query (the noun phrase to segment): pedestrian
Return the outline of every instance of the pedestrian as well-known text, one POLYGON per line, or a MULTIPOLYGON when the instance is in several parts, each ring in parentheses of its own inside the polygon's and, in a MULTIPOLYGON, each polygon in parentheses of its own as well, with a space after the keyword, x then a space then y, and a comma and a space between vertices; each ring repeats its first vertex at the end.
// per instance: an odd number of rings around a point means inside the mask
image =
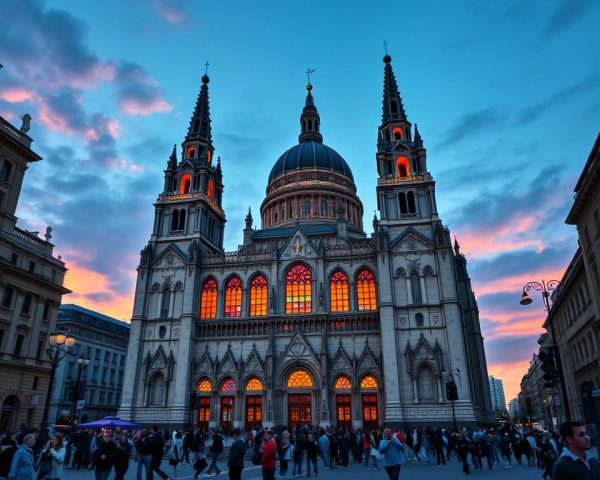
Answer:
POLYGON ((172 436, 171 445, 169 452, 169 465, 171 465, 173 469, 173 477, 177 477, 177 466, 180 462, 182 454, 183 442, 182 433, 178 431, 172 436))
POLYGON ((227 465, 228 465, 229 480, 241 480, 241 475, 244 468, 244 458, 246 450, 246 442, 240 438, 241 432, 239 428, 235 428, 232 430, 233 442, 230 448, 229 456, 227 465))
POLYGON ((36 441, 36 436, 33 434, 27 434, 23 439, 23 443, 16 451, 13 457, 8 477, 15 480, 34 480, 35 476, 34 467, 34 458, 33 447, 36 441))
POLYGON ((119 454, 118 450, 113 441, 113 433, 109 430, 107 430, 102 433, 101 440, 97 440, 95 450, 93 456, 95 468, 95 480, 107 480, 119 454))
POLYGON ((392 435, 391 429, 387 428, 384 431, 384 437, 379 446, 379 452, 384 455, 383 461, 384 467, 390 480, 399 480, 401 466, 404 462, 404 445, 396 436, 392 435))
POLYGON ((379 454, 379 438, 377 432, 372 432, 369 443, 370 447, 369 456, 371 459, 375 470, 379 470, 377 462, 377 458, 379 454))
POLYGON ((211 456, 211 463, 206 473, 208 476, 215 470, 218 476, 222 471, 218 468, 217 461, 218 457, 223 450, 223 438, 221 434, 221 429, 213 433, 213 442, 210 448, 211 456))
POLYGON ((137 460, 136 480, 142 480, 142 469, 144 469, 144 480, 152 480, 152 450, 150 442, 150 434, 147 428, 145 427, 138 431, 134 437, 134 445, 136 450, 137 460))
POLYGON ((501 457, 505 460, 505 468, 508 469, 512 468, 511 457, 511 444, 510 439, 506 431, 501 437, 498 443, 498 448, 500 452, 501 457))
POLYGON ((6 480, 9 474, 13 458, 17 449, 17 445, 15 441, 8 435, 4 435, 0 441, 0 480, 6 480))
POLYGON ((328 432, 329 446, 329 462, 331 469, 336 469, 337 467, 338 448, 338 444, 337 440, 335 436, 332 432, 328 432))
POLYGON ((277 449, 276 444, 273 438, 273 432, 269 430, 264 431, 264 442, 261 447, 262 457, 261 463, 262 469, 262 480, 275 480, 276 452, 277 449))
POLYGON ((542 465, 544 471, 542 476, 543 480, 547 480, 548 478, 552 478, 553 466, 555 462, 558 457, 558 453, 550 441, 551 435, 547 434, 543 437, 540 449, 540 454, 542 465))
POLYGON ((292 458, 293 446, 290 441, 290 434, 287 430, 282 433, 281 440, 281 444, 279 450, 280 469, 279 474, 279 478, 286 478, 289 464, 289 462, 292 458))
POLYGON ((115 462, 115 480, 125 480, 125 476, 129 466, 129 460, 132 448, 128 440, 127 436, 125 432, 120 432, 116 445, 118 452, 115 462))
POLYGON ((195 456, 194 461, 198 460, 200 457, 205 458, 204 452, 205 446, 205 434, 203 430, 199 427, 197 427, 193 437, 193 451, 195 452, 195 456))
POLYGON ((471 448, 472 443, 468 436, 466 431, 461 432, 461 433, 457 443, 458 456, 463 466, 463 472, 469 475, 470 471, 468 460, 468 454, 471 448))
POLYGON ((340 457, 340 461, 343 467, 347 467, 349 462, 349 457, 351 446, 351 437, 347 431, 342 431, 339 438, 338 445, 338 449, 340 457))
POLYGON ((329 449, 330 445, 329 442, 329 438, 326 433, 324 429, 321 429, 320 432, 319 440, 318 440, 321 458, 323 459, 323 468, 329 467, 329 449))
POLYGON ((306 477, 310 477, 311 465, 312 463, 314 476, 318 476, 318 469, 317 464, 319 452, 319 446, 313 434, 309 434, 307 438, 307 472, 306 477))
POLYGON ((563 423, 559 429, 560 435, 563 441, 566 445, 557 461, 554 463, 553 472, 553 480, 600 480, 600 461, 590 452, 591 446, 591 440, 583 423, 578 421, 569 421, 563 423))
POLYGON ((184 431, 182 439, 182 449, 181 462, 184 463, 190 464, 190 451, 193 446, 193 438, 189 431, 184 431))
POLYGON ((62 433, 57 433, 50 437, 45 450, 42 456, 45 454, 50 457, 50 471, 41 478, 51 480, 61 480, 63 475, 63 466, 66 455, 66 449, 64 446, 64 439, 62 433))
POLYGON ((165 450, 165 438, 159 431, 159 427, 155 424, 152 428, 152 432, 148 439, 152 458, 151 465, 151 471, 148 479, 152 479, 152 473, 155 472, 164 480, 168 480, 169 476, 161 470, 161 465, 165 450))
POLYGON ((306 436, 302 430, 295 437, 293 453, 293 471, 292 476, 302 476, 302 461, 304 453, 306 449, 307 444, 307 440, 306 436))

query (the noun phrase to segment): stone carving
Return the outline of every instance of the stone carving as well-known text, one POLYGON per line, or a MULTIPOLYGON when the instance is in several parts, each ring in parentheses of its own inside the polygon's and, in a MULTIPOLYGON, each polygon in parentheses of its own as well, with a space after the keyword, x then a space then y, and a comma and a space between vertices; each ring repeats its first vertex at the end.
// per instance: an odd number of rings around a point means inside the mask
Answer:
POLYGON ((31 115, 29 114, 25 114, 21 117, 22 121, 22 124, 20 128, 21 132, 26 134, 30 129, 31 115))

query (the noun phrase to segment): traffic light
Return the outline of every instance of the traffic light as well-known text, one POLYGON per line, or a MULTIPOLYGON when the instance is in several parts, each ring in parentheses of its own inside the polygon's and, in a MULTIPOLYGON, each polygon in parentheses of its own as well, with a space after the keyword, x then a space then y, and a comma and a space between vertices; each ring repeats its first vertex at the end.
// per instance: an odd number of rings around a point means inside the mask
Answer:
POLYGON ((448 381, 446 384, 446 392, 447 400, 451 401, 455 401, 458 400, 458 394, 457 387, 456 383, 452 380, 453 381, 448 381))
POLYGON ((544 383, 545 388, 552 388, 556 386, 557 382, 557 372, 555 363, 554 354, 552 347, 541 347, 538 354, 538 357, 541 362, 541 368, 544 373, 543 377, 544 383))

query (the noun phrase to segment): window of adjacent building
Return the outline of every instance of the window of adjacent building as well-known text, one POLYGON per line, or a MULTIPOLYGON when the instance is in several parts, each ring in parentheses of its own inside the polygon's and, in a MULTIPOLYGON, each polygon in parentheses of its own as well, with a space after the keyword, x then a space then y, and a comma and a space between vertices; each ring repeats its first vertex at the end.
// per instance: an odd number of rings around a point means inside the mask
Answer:
POLYGON ((121 395, 118 391, 116 394, 116 402, 115 402, 118 407, 120 404, 121 395))
POLYGON ((123 370, 120 370, 118 374, 118 384, 120 387, 123 383, 123 377, 124 373, 123 370))
POLYGON ((110 372, 109 383, 112 385, 114 385, 115 370, 113 369, 112 368, 110 372))
POLYGON ((106 383, 106 376, 107 372, 106 368, 103 368, 102 371, 102 376, 101 381, 103 384, 106 383))
POLYGON ((2 167, 0 170, 0 179, 4 181, 9 181, 10 174, 12 169, 12 163, 7 160, 5 160, 2 165, 2 167))
POLYGON ((32 382, 32 390, 37 390, 38 388, 39 381, 39 377, 38 376, 34 376, 32 382))
POLYGON ((13 300, 14 291, 12 287, 6 286, 4 289, 2 300, 2 307, 6 308, 10 308, 12 304, 12 298, 13 300))
POLYGON ((44 339, 40 339, 38 342, 38 343, 36 351, 36 359, 40 360, 42 357, 44 346, 44 339))
POLYGON ((209 277, 204 283, 202 290, 201 295, 200 318, 205 319, 211 319, 216 317, 217 302, 217 298, 218 294, 217 284, 215 280, 209 277))
POLYGON ((333 273, 330 278, 330 308, 332 312, 346 311, 350 310, 349 299, 349 285, 348 276, 342 271, 338 270, 333 273))
POLYGON ((253 277, 250 283, 250 303, 249 316, 263 316, 267 314, 267 306, 268 284, 266 278, 262 275, 258 274, 253 277))
POLYGON ((4 334, 4 330, 0 330, 0 352, 2 349, 2 345, 4 334))
POLYGON ((19 257, 18 254, 14 253, 12 253, 11 256, 11 264, 15 266, 17 265, 19 257))
POLYGON ((31 303, 31 296, 29 295, 24 295, 23 300, 21 313, 24 314, 28 314, 30 313, 31 303))
POLYGON ((96 349, 95 352, 95 360, 100 360, 101 354, 101 353, 100 349, 96 349))
POLYGON ((22 351, 22 348, 24 340, 24 335, 20 334, 17 334, 15 338, 15 343, 13 353, 16 356, 20 356, 22 351))
POLYGON ((238 389, 237 388, 235 381, 231 378, 227 378, 222 384, 220 390, 222 392, 234 392, 238 389))
POLYGON ((28 269, 29 273, 34 273, 35 271, 36 263, 33 261, 31 261, 30 260, 28 269))
POLYGON ((44 320, 48 320, 50 313, 51 306, 50 301, 47 300, 44 304, 42 319, 44 320))
POLYGON ((97 383, 98 373, 98 366, 94 366, 93 369, 93 373, 91 381, 95 383, 96 381, 97 383))
POLYGON ((110 361, 110 352, 108 351, 106 351, 104 355, 104 362, 107 363, 110 361))
POLYGON ((310 312, 312 309, 312 278, 310 269, 303 265, 296 265, 288 271, 286 278, 286 286, 285 284, 286 300, 285 309, 286 313, 295 313, 310 312))
POLYGON ((93 389, 91 390, 90 390, 88 402, 90 405, 94 404, 95 400, 96 392, 97 391, 93 389))
POLYGON ((105 401, 105 393, 104 391, 100 391, 99 396, 99 403, 100 405, 104 405, 105 401))
POLYGON ((108 394, 107 401, 108 405, 112 405, 113 399, 113 392, 108 392, 108 394))
POLYGON ((348 377, 344 376, 341 376, 336 379, 334 388, 337 390, 349 390, 353 387, 348 377))
POLYGON ((125 364, 125 357, 126 356, 122 355, 120 357, 120 366, 124 366, 125 364))
POLYGON ((357 302, 358 310, 373 310, 377 308, 377 304, 375 284, 375 280, 373 275, 368 269, 362 269, 357 276, 357 302))
POLYGON ((253 378, 249 379, 246 385, 246 391, 262 391, 264 388, 262 381, 259 378, 255 377, 251 377, 253 378))
POLYGON ((204 379, 199 382, 197 389, 198 392, 211 392, 212 388, 212 385, 209 379, 204 379))
POLYGON ((224 317, 228 318, 241 316, 242 294, 242 284, 239 277, 234 276, 227 281, 225 288, 225 296, 224 317))

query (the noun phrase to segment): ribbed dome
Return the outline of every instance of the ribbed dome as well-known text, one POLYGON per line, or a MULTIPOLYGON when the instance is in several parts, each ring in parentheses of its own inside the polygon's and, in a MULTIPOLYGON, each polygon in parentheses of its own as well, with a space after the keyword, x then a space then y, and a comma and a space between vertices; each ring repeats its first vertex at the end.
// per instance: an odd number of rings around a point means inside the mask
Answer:
POLYGON ((354 182, 352 173, 350 168, 346 162, 336 151, 324 144, 312 141, 305 141, 291 148, 282 155, 277 161, 271 171, 269 178, 269 183, 281 175, 297 170, 308 169, 315 169, 335 171, 345 176, 352 182, 354 182))

